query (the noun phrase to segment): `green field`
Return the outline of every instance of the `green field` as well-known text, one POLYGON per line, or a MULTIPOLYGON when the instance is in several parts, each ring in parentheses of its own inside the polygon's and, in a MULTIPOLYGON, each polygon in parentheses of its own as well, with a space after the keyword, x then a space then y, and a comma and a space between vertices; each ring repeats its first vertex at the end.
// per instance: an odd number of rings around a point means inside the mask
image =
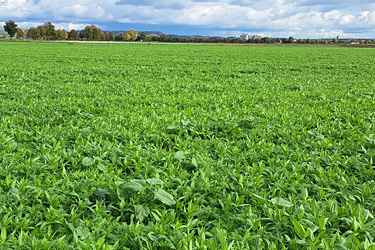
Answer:
POLYGON ((375 49, 363 48, 256 46, 219 46, 168 44, 91 44, 0 42, 0 249, 291 249, 373 249, 375 245, 375 63, 375 49))

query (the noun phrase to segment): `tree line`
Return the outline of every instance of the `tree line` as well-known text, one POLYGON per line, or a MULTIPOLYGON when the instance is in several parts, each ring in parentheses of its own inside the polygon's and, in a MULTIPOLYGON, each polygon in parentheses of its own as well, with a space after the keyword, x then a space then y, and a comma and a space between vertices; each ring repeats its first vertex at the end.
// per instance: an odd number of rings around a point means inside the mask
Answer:
POLYGON ((20 29, 15 22, 11 20, 5 23, 4 29, 9 35, 11 38, 15 37, 23 39, 23 38, 27 38, 35 40, 72 40, 105 41, 135 41, 143 38, 146 40, 148 36, 144 31, 139 35, 137 31, 133 29, 128 32, 121 33, 115 36, 113 32, 104 31, 94 25, 89 25, 79 32, 77 30, 73 29, 68 32, 64 29, 56 29, 54 25, 50 22, 45 23, 37 27, 32 27, 26 30, 20 29))
POLYGON ((158 36, 154 34, 149 35, 145 32, 139 32, 133 29, 127 32, 121 33, 116 35, 112 32, 104 31, 94 25, 88 25, 82 30, 78 31, 74 29, 70 30, 69 32, 64 29, 56 29, 54 25, 50 22, 45 23, 37 27, 33 27, 26 30, 20 29, 15 22, 10 20, 5 24, 4 29, 9 35, 11 39, 16 36, 21 39, 25 38, 36 40, 71 40, 94 41, 150 41, 161 42, 184 43, 264 43, 268 44, 287 43, 312 44, 327 44, 348 43, 371 44, 375 43, 375 40, 368 40, 342 39, 332 38, 334 39, 299 39, 297 40, 292 37, 286 38, 272 38, 266 37, 246 40, 236 37, 227 38, 217 37, 198 37, 190 36, 186 37, 174 36, 168 36, 164 34, 158 36))
POLYGON ((64 29, 56 29, 54 25, 50 22, 45 23, 37 27, 33 27, 26 30, 20 29, 15 22, 11 20, 5 24, 4 28, 11 38, 15 37, 23 39, 26 38, 36 40, 71 40, 94 41, 151 41, 172 42, 176 42, 176 39, 171 37, 164 34, 158 36, 154 34, 149 35, 144 31, 139 33, 136 30, 132 29, 130 31, 117 34, 116 35, 112 32, 104 31, 94 25, 88 25, 82 30, 78 32, 77 30, 73 29, 68 32, 64 29))

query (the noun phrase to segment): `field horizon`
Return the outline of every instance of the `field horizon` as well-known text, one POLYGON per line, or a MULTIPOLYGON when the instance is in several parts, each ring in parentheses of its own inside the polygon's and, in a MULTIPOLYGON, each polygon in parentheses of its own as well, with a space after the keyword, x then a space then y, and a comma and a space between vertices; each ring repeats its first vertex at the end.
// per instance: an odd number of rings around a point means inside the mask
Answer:
POLYGON ((375 48, 375 44, 358 44, 342 43, 330 44, 298 43, 225 43, 195 42, 186 42, 188 43, 180 42, 165 42, 147 41, 143 42, 137 41, 90 41, 68 40, 22 40, 0 39, 0 42, 24 42, 47 43, 70 43, 75 44, 73 43, 82 44, 147 44, 145 45, 154 44, 159 44, 182 45, 186 45, 193 44, 191 45, 223 46, 274 46, 279 47, 277 46, 298 47, 340 47, 363 48, 375 48))

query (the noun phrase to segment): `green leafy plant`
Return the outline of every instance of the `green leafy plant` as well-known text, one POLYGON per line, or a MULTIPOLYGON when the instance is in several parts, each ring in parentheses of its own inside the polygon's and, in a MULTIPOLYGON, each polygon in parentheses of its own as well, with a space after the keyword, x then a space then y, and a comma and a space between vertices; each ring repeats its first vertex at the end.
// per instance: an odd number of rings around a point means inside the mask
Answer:
POLYGON ((0 249, 373 249, 375 244, 375 176, 374 117, 375 50, 367 48, 285 46, 220 46, 196 44, 85 44, 1 42, 0 51, 0 249))
POLYGON ((127 199, 131 199, 134 206, 134 212, 136 217, 139 221, 143 221, 147 217, 150 215, 150 205, 156 201, 159 201, 164 204, 170 206, 177 204, 173 196, 161 188, 166 184, 163 181, 157 178, 150 178, 145 180, 134 179, 118 188, 117 191, 118 197, 122 200, 127 199))

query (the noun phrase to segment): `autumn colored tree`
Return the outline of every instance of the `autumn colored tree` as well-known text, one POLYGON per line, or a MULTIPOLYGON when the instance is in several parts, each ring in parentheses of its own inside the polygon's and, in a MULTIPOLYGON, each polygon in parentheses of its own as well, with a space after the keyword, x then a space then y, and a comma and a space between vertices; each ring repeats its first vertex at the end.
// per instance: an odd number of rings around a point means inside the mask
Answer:
POLYGON ((63 40, 62 35, 61 37, 62 33, 61 35, 61 30, 59 29, 57 30, 55 30, 55 34, 54 39, 59 40, 63 40))
POLYGON ((133 41, 137 40, 138 34, 138 32, 136 30, 132 29, 127 33, 129 34, 132 41, 133 41))
POLYGON ((37 29, 39 32, 39 36, 41 36, 37 38, 39 39, 40 38, 44 38, 42 37, 46 36, 46 32, 44 26, 38 26, 37 29))
POLYGON ((120 33, 122 34, 118 34, 115 36, 115 40, 118 41, 129 41, 131 40, 131 36, 127 33, 120 33))
POLYGON ((4 27, 4 30, 8 33, 11 38, 14 37, 17 32, 18 25, 13 21, 9 20, 8 23, 7 21, 4 27))
POLYGON ((27 33, 26 37, 34 39, 39 39, 41 37, 39 29, 33 27, 29 29, 27 33))
POLYGON ((64 29, 60 30, 60 29, 56 31, 55 39, 56 38, 58 40, 67 40, 68 38, 68 32, 64 29))
POLYGON ((160 40, 163 42, 167 42, 169 39, 167 35, 163 34, 160 35, 160 40))
POLYGON ((17 33, 17 37, 21 39, 23 39, 26 35, 23 29, 19 28, 17 28, 17 32, 15 33, 17 33))
POLYGON ((105 32, 101 31, 103 30, 98 30, 100 31, 99 36, 99 40, 102 41, 106 41, 106 37, 105 32))

